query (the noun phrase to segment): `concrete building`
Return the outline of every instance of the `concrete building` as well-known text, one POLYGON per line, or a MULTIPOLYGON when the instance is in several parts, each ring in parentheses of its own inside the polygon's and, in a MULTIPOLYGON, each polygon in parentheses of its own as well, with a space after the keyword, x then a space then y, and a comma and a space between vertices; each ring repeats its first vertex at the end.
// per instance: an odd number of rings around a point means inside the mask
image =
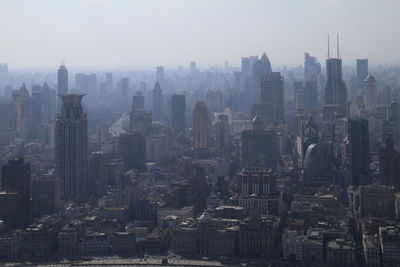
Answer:
POLYGON ((284 95, 283 78, 280 72, 271 72, 270 74, 263 77, 261 81, 261 88, 260 107, 261 109, 260 114, 263 121, 265 125, 281 125, 284 121, 284 95))
POLYGON ((336 240, 331 240, 327 242, 326 249, 326 262, 327 264, 331 264, 335 266, 352 266, 356 263, 355 260, 355 246, 354 242, 343 240, 345 239, 334 239, 336 240))
POLYGON ((81 199, 87 197, 88 179, 88 151, 87 116, 83 111, 81 103, 84 94, 70 94, 61 96, 63 103, 61 111, 56 120, 56 175, 61 179, 61 194, 63 200, 81 199))
POLYGON ((184 94, 180 95, 175 94, 171 96, 171 100, 172 118, 172 125, 175 130, 177 133, 185 129, 185 119, 186 101, 186 97, 184 94))
POLYGON ((51 174, 47 174, 37 178, 32 181, 32 213, 34 218, 39 218, 44 215, 48 215, 52 214, 58 210, 61 206, 61 189, 60 182, 59 178, 51 174))
POLYGON ((383 266, 400 266, 400 232, 398 226, 387 226, 385 227, 379 227, 379 234, 380 244, 382 256, 383 266))
POLYGON ((282 240, 283 258, 284 260, 297 261, 302 261, 303 259, 303 244, 302 246, 303 239, 303 235, 301 235, 298 231, 289 229, 287 227, 282 235, 282 240))
POLYGON ((209 117, 208 110, 204 102, 202 101, 198 101, 195 106, 195 108, 193 112, 193 121, 194 149, 208 149, 209 127, 209 117))
POLYGON ((161 121, 163 118, 164 117, 162 113, 163 111, 163 98, 162 91, 160 87, 160 83, 157 81, 153 90, 153 120, 156 121, 161 121))
POLYGON ((395 193, 394 188, 390 186, 378 185, 369 185, 365 186, 360 186, 360 217, 389 217, 393 218, 395 214, 395 193))
MULTIPOLYGON (((61 62, 61 65, 58 70, 58 74, 57 79, 58 77, 57 84, 57 95, 65 95, 69 93, 68 86, 68 71, 63 62, 61 62)), ((60 97, 57 97, 57 111, 60 112, 61 110, 62 105, 62 101, 60 97)))

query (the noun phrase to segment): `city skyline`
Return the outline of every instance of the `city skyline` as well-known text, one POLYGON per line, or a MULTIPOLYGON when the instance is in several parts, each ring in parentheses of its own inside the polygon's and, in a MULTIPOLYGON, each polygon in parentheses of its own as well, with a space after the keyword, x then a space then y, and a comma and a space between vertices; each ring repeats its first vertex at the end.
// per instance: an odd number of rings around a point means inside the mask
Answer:
MULTIPOLYGON (((400 43, 400 38, 394 34, 393 27, 399 20, 394 12, 400 8, 399 1, 387 1, 382 5, 375 1, 322 1, 309 0, 300 2, 291 0, 279 1, 253 1, 249 4, 244 1, 212 1, 190 2, 177 0, 165 1, 147 1, 77 0, 53 3, 47 0, 15 1, 7 1, 0 2, 0 25, 13 25, 12 30, 7 27, 0 27, 0 36, 7 41, 0 44, 0 62, 6 62, 16 68, 32 68, 37 67, 54 68, 63 59, 68 66, 80 67, 147 68, 158 65, 163 65, 168 67, 185 66, 192 60, 196 61, 199 67, 218 65, 223 65, 226 59, 233 66, 240 66, 240 58, 236 55, 260 55, 264 50, 276 66, 302 64, 304 52, 309 52, 322 61, 327 57, 326 37, 329 32, 334 37, 338 32, 341 37, 341 53, 344 60, 343 65, 353 65, 356 58, 369 58, 371 65, 400 63, 400 57, 395 53, 400 43)), ((335 40, 331 39, 331 52, 336 50, 335 40)))

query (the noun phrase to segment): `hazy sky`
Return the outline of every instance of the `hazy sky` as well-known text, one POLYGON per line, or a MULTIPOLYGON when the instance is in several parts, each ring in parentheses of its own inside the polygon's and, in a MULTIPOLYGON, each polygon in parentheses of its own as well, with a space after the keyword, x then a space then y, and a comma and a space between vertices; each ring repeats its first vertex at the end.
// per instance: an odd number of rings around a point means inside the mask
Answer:
POLYGON ((399 32, 400 18, 400 0, 142 0, 0 0, 0 62, 7 62, 11 67, 57 67, 62 58, 66 61, 67 66, 134 67, 162 65, 168 66, 189 65, 190 60, 195 60, 199 66, 220 65, 227 59, 231 65, 239 66, 241 56, 260 55, 265 50, 273 65, 294 64, 302 64, 305 50, 316 56, 322 63, 326 59, 327 33, 331 33, 331 52, 336 51, 335 37, 336 32, 340 32, 340 42, 341 54, 345 64, 354 64, 354 59, 368 57, 371 65, 400 63, 400 36, 399 32))

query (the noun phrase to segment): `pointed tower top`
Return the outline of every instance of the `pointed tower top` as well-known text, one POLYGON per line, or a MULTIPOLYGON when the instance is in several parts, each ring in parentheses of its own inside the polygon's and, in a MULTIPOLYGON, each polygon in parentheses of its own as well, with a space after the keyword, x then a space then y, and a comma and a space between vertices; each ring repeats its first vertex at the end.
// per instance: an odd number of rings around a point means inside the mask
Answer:
POLYGON ((269 63, 269 60, 265 52, 264 52, 260 60, 262 64, 263 63, 269 63))
POLYGON ((329 34, 328 32, 328 37, 327 42, 328 40, 328 46, 327 57, 329 60, 330 56, 330 45, 329 34))

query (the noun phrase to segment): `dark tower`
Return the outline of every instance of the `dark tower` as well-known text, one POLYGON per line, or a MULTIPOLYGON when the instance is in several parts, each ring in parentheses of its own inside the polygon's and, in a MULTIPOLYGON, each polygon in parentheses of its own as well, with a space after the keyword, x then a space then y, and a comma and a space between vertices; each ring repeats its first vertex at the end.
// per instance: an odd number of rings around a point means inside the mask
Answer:
POLYGON ((61 194, 63 200, 81 199, 87 196, 88 164, 88 153, 87 116, 83 111, 81 101, 84 95, 82 94, 69 94, 67 95, 59 95, 63 102, 62 109, 56 120, 56 134, 55 138, 56 162, 56 173, 61 181, 61 194))
POLYGON ((2 189, 13 193, 19 193, 20 197, 20 201, 19 206, 22 209, 18 212, 20 215, 17 224, 24 225, 28 223, 31 215, 30 209, 31 205, 30 201, 31 195, 31 171, 29 163, 25 163, 23 158, 9 160, 7 164, 2 167, 2 189))
POLYGON ((360 182, 362 182, 361 176, 369 173, 369 168, 370 160, 369 143, 369 139, 368 120, 360 118, 353 118, 348 120, 348 130, 349 152, 349 159, 350 179, 349 184, 354 185, 360 185, 360 182))
MULTIPOLYGON (((57 91, 57 95, 63 95, 68 94, 68 71, 63 62, 61 62, 61 65, 58 70, 58 76, 57 91)), ((57 104, 57 109, 60 111, 62 103, 61 99, 59 98, 58 97, 57 104)))
POLYGON ((186 99, 185 95, 172 95, 171 97, 172 117, 172 125, 177 133, 185 129, 185 117, 186 99))

